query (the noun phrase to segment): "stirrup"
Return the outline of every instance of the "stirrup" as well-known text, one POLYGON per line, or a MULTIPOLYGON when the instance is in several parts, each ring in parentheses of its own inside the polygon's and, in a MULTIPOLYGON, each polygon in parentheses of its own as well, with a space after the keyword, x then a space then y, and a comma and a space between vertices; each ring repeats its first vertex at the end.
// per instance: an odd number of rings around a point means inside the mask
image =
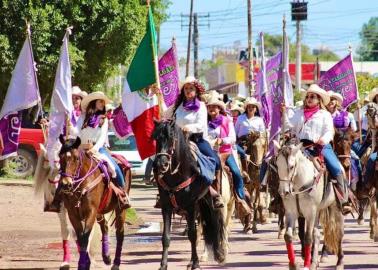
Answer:
POLYGON ((348 204, 350 203, 346 203, 342 204, 341 208, 342 208, 341 210, 343 215, 348 215, 346 214, 352 213, 352 207, 348 204))

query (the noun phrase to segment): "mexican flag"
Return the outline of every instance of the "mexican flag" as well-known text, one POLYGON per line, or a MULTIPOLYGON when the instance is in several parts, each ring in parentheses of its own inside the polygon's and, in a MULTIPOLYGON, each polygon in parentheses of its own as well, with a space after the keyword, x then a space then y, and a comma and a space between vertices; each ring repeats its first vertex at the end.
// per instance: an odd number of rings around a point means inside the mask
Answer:
POLYGON ((137 147, 142 160, 155 154, 155 142, 152 138, 152 133, 154 126, 153 119, 159 117, 158 99, 156 95, 150 92, 150 88, 153 84, 159 87, 159 80, 157 64, 157 41, 156 34, 151 7, 148 7, 148 14, 146 32, 144 36, 140 42, 125 78, 122 99, 122 106, 127 118, 131 124, 132 129, 136 139, 137 147))

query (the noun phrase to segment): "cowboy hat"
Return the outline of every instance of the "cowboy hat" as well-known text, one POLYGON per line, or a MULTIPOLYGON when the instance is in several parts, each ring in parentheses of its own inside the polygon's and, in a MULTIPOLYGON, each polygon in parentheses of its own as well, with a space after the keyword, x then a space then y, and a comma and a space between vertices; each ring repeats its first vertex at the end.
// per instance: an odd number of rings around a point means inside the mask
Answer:
POLYGON ((324 105, 326 106, 329 102, 330 101, 330 97, 328 93, 323 89, 321 88, 316 84, 311 84, 309 88, 307 90, 306 94, 308 93, 312 93, 316 94, 320 96, 322 100, 324 105))
POLYGON ((202 82, 201 82, 193 76, 187 76, 183 82, 181 82, 180 89, 182 90, 185 84, 193 84, 197 90, 199 94, 203 94, 205 91, 205 87, 202 82))
POLYGON ((72 95, 76 95, 81 97, 82 99, 89 94, 86 93, 88 92, 83 91, 77 86, 73 86, 72 89, 72 95))
POLYGON ((372 102, 373 102, 374 98, 378 95, 378 87, 374 87, 376 88, 373 88, 369 94, 369 101, 372 102))
POLYGON ((235 100, 231 102, 231 106, 230 110, 233 111, 239 111, 241 115, 244 111, 243 104, 241 101, 235 100))
POLYGON ((244 108, 245 108, 249 105, 253 105, 255 106, 260 110, 261 108, 261 106, 260 102, 257 101, 256 98, 253 97, 249 97, 245 100, 244 104, 244 108))
POLYGON ((95 91, 97 92, 93 92, 84 97, 81 103, 81 107, 83 111, 86 111, 86 109, 90 102, 94 100, 101 99, 99 100, 104 100, 105 104, 105 105, 111 103, 111 101, 104 93, 100 91, 95 91))
POLYGON ((226 108, 225 103, 217 97, 214 95, 212 96, 211 96, 209 100, 207 102, 207 106, 213 105, 217 105, 218 106, 223 110, 227 109, 226 108))
POLYGON ((223 100, 223 94, 218 93, 216 90, 209 90, 211 91, 206 91, 205 93, 201 95, 202 100, 206 103, 213 97, 215 97, 219 99, 219 100, 223 100))
POLYGON ((339 93, 335 92, 331 90, 332 91, 328 91, 328 93, 330 97, 330 98, 334 98, 338 101, 339 105, 342 105, 343 101, 343 96, 339 93))

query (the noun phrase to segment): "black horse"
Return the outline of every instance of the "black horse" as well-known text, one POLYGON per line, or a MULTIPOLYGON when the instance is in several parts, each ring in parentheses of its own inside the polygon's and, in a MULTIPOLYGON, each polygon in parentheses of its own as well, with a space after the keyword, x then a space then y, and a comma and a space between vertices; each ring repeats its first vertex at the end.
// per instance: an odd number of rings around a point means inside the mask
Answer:
POLYGON ((153 167, 158 186, 164 223, 164 228, 162 238, 163 251, 160 270, 167 270, 168 255, 168 251, 170 240, 171 218, 173 211, 184 211, 187 219, 188 229, 188 237, 191 243, 191 260, 188 266, 191 269, 199 269, 199 260, 196 247, 197 243, 196 217, 199 216, 202 224, 205 243, 214 254, 215 260, 219 263, 224 263, 226 256, 226 233, 222 209, 214 209, 208 188, 199 176, 199 170, 196 161, 192 155, 188 140, 181 129, 175 125, 173 120, 159 122, 155 121, 155 128, 153 133, 153 137, 156 141, 156 156, 153 167))

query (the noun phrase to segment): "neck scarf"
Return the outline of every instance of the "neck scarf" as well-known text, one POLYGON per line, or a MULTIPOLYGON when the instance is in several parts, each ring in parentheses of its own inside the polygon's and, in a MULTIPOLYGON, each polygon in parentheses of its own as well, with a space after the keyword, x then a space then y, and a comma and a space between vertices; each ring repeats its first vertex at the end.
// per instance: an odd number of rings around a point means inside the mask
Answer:
POLYGON ((198 98, 194 98, 196 99, 189 101, 185 101, 183 102, 183 106, 185 110, 190 111, 197 112, 199 110, 200 106, 200 102, 198 98))
POLYGON ((222 124, 223 117, 220 113, 218 116, 211 120, 210 120, 208 124, 211 129, 215 129, 222 124))
POLYGON ((97 128, 99 126, 101 118, 103 118, 100 116, 102 116, 100 112, 97 112, 91 116, 90 117, 88 122, 88 126, 92 128, 97 128))
POLYGON ((314 114, 320 110, 319 104, 318 106, 316 106, 312 108, 305 107, 304 109, 304 113, 305 121, 308 121, 314 114))

